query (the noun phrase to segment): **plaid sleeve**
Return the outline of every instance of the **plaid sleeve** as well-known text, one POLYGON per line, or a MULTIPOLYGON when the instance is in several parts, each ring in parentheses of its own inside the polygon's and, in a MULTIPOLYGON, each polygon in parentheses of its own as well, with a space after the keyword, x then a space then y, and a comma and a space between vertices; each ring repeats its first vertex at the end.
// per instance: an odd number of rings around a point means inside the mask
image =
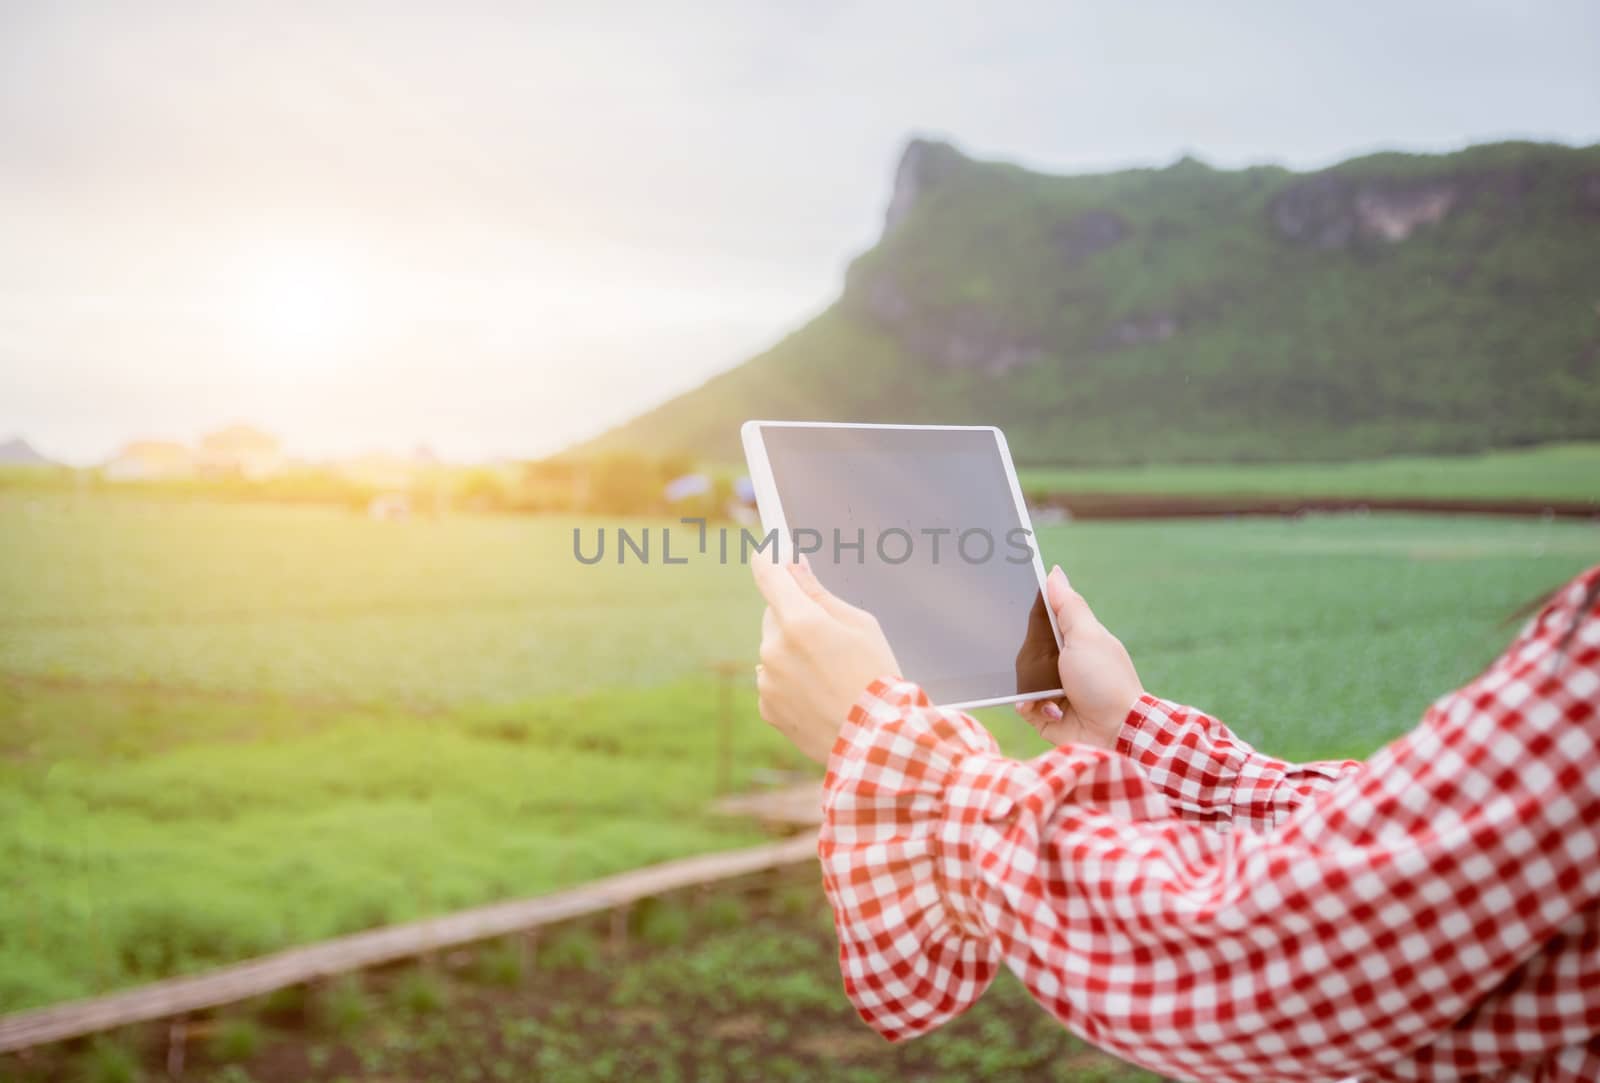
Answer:
POLYGON ((1278 825, 1302 803, 1330 790, 1339 780, 1362 765, 1354 760, 1293 764, 1258 753, 1216 719, 1203 712, 1146 694, 1132 709, 1117 739, 1117 751, 1138 763, 1178 816, 1214 825, 1218 829, 1266 830, 1278 825))
POLYGON ((820 851, 839 934, 846 991, 867 1023, 892 1040, 922 1033, 972 1004, 1003 963, 1044 1007, 1086 1040, 1165 1075, 1217 1082, 1337 1079, 1597 1078, 1593 1036, 1600 1031, 1600 974, 1594 965, 1593 912, 1600 903, 1600 620, 1591 619, 1560 649, 1572 616, 1570 591, 1476 681, 1434 703, 1417 729, 1266 830, 1222 833, 1172 814, 1169 800, 1132 758, 1069 744, 1026 762, 1005 759, 975 720, 933 707, 914 684, 876 682, 853 709, 829 762, 820 851))
POLYGON ((1000 957, 986 937, 974 904, 970 840, 940 829, 947 801, 955 802, 957 818, 980 796, 962 777, 972 766, 996 757, 1000 749, 980 724, 964 714, 934 711, 918 686, 896 680, 879 680, 851 710, 831 755, 824 786, 824 822, 818 844, 826 890, 835 910, 843 985, 862 1018, 890 1040, 916 1035, 939 1025, 973 1004, 993 980, 1000 957))

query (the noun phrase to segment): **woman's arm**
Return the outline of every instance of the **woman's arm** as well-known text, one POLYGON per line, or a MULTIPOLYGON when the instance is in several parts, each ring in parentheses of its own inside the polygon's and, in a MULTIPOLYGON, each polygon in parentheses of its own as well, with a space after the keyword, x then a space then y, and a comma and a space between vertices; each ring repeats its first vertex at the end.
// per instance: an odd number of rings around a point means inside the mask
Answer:
POLYGON ((1117 735, 1114 750, 1138 763, 1177 816, 1214 825, 1219 829, 1269 830, 1284 822, 1301 805, 1331 790, 1341 779, 1362 767, 1359 761, 1331 761, 1294 764, 1258 753, 1217 719, 1198 710, 1146 694, 1140 697, 1117 735))
MULTIPOLYGON (((1223 834, 1173 817, 1166 799, 1131 759, 1073 744, 1026 762, 1005 759, 973 719, 932 707, 913 684, 881 681, 851 711, 829 760, 821 854, 839 929, 845 986, 864 1018, 892 1039, 921 1033, 966 1008, 1005 963, 1042 1004, 1085 1038, 1162 1072, 1218 1080, 1335 1078, 1416 1057, 1548 945, 1600 892, 1600 622, 1590 619, 1562 658, 1555 642, 1573 619, 1570 589, 1564 621, 1548 610, 1482 678, 1432 706, 1422 725, 1270 831, 1223 834)), ((805 657, 838 659, 861 627, 837 633, 814 584, 799 599, 792 579, 762 572, 763 588, 776 611, 786 671, 763 684, 763 713, 787 732, 823 731, 841 684, 805 657)), ((1587 1011, 1595 990, 1556 983, 1522 1011, 1474 1034, 1449 1061, 1457 1077, 1548 1051, 1551 1021, 1587 1011)))
POLYGON ((1019 676, 1043 643, 1055 660, 1065 697, 1061 700, 1020 704, 1017 711, 1053 744, 1084 744, 1116 751, 1137 761, 1168 802, 1172 813, 1226 830, 1236 827, 1257 830, 1273 827, 1305 801, 1329 789, 1339 778, 1361 766, 1354 762, 1294 765, 1257 753, 1218 720, 1199 711, 1146 694, 1124 646, 1098 619, 1057 566, 1047 579, 1045 594, 1036 600, 1018 664, 1019 676), (1045 609, 1047 604, 1063 637, 1058 655, 1045 609))
MULTIPOLYGON (((852 713, 830 760, 820 852, 838 929, 845 988, 865 1021, 893 1040, 936 1026, 975 1002, 1002 962, 1016 973, 1040 1003, 1087 1040, 1165 1074, 1221 1080, 1336 1078, 1369 1072, 1420 1051, 1499 985, 1600 893, 1600 720, 1595 719, 1598 648, 1560 677, 1542 675, 1526 648, 1432 708, 1422 726, 1271 832, 1223 834, 1171 817, 1166 799, 1128 758, 1071 745, 1026 762, 1005 759, 976 721, 932 707, 914 685, 877 683, 852 713)), ((1464 1054, 1494 1064, 1524 1048, 1545 1049, 1547 1020, 1536 1014, 1478 1033, 1464 1054)), ((1548 990, 1549 1004, 1588 999, 1583 990, 1548 990)))

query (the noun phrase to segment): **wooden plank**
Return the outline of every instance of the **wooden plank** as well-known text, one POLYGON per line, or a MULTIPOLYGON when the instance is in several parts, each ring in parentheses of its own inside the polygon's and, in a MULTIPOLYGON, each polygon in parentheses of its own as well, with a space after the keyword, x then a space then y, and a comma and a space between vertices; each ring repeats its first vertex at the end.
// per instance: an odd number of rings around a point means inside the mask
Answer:
POLYGON ((415 957, 424 953, 493 938, 627 905, 646 897, 698 885, 710 884, 815 860, 815 837, 802 836, 747 849, 703 855, 641 868, 547 895, 492 904, 420 921, 371 930, 292 949, 196 975, 174 978, 120 992, 0 1017, 0 1054, 143 1022, 213 1009, 291 986, 415 957))

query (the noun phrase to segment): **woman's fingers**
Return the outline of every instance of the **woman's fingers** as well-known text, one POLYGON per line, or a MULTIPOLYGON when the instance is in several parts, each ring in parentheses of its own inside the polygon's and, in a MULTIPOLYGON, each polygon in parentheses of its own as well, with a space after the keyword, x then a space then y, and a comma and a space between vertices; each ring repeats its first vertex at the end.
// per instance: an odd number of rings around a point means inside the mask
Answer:
POLYGON ((765 664, 759 662, 755 667, 758 716, 769 725, 776 726, 777 722, 772 702, 773 684, 772 678, 767 672, 765 664))
POLYGON ((1045 726, 1059 721, 1065 716, 1060 699, 1021 701, 1015 705, 1016 712, 1037 730, 1045 726))
POLYGON ((1046 724, 1060 721, 1063 717, 1062 701, 1058 699, 1047 699, 1030 701, 1021 707, 1025 706, 1024 716, 1032 720, 1041 720, 1046 724))
POLYGON ((808 576, 798 575, 795 567, 757 561, 753 573, 770 607, 763 617, 760 665, 755 672, 759 709, 764 719, 787 737, 801 752, 820 763, 825 763, 851 708, 871 680, 899 673, 893 653, 875 620, 844 620, 825 609, 821 599, 832 598, 824 591, 813 597, 804 588, 820 589, 808 576))

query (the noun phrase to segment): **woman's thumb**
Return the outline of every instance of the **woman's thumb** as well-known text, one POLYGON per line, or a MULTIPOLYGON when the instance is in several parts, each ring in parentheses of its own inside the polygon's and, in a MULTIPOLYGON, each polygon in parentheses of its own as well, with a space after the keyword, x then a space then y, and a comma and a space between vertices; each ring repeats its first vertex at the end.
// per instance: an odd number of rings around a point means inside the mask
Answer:
POLYGON ((793 565, 793 573, 803 592, 810 597, 831 615, 837 618, 844 618, 859 615, 861 611, 830 592, 820 581, 815 574, 808 559, 802 553, 797 564, 793 565))
POLYGON ((1094 619, 1087 603, 1072 587, 1065 573, 1058 565, 1052 567, 1046 582, 1047 599, 1056 619, 1059 630, 1065 638, 1074 627, 1080 629, 1094 619))

